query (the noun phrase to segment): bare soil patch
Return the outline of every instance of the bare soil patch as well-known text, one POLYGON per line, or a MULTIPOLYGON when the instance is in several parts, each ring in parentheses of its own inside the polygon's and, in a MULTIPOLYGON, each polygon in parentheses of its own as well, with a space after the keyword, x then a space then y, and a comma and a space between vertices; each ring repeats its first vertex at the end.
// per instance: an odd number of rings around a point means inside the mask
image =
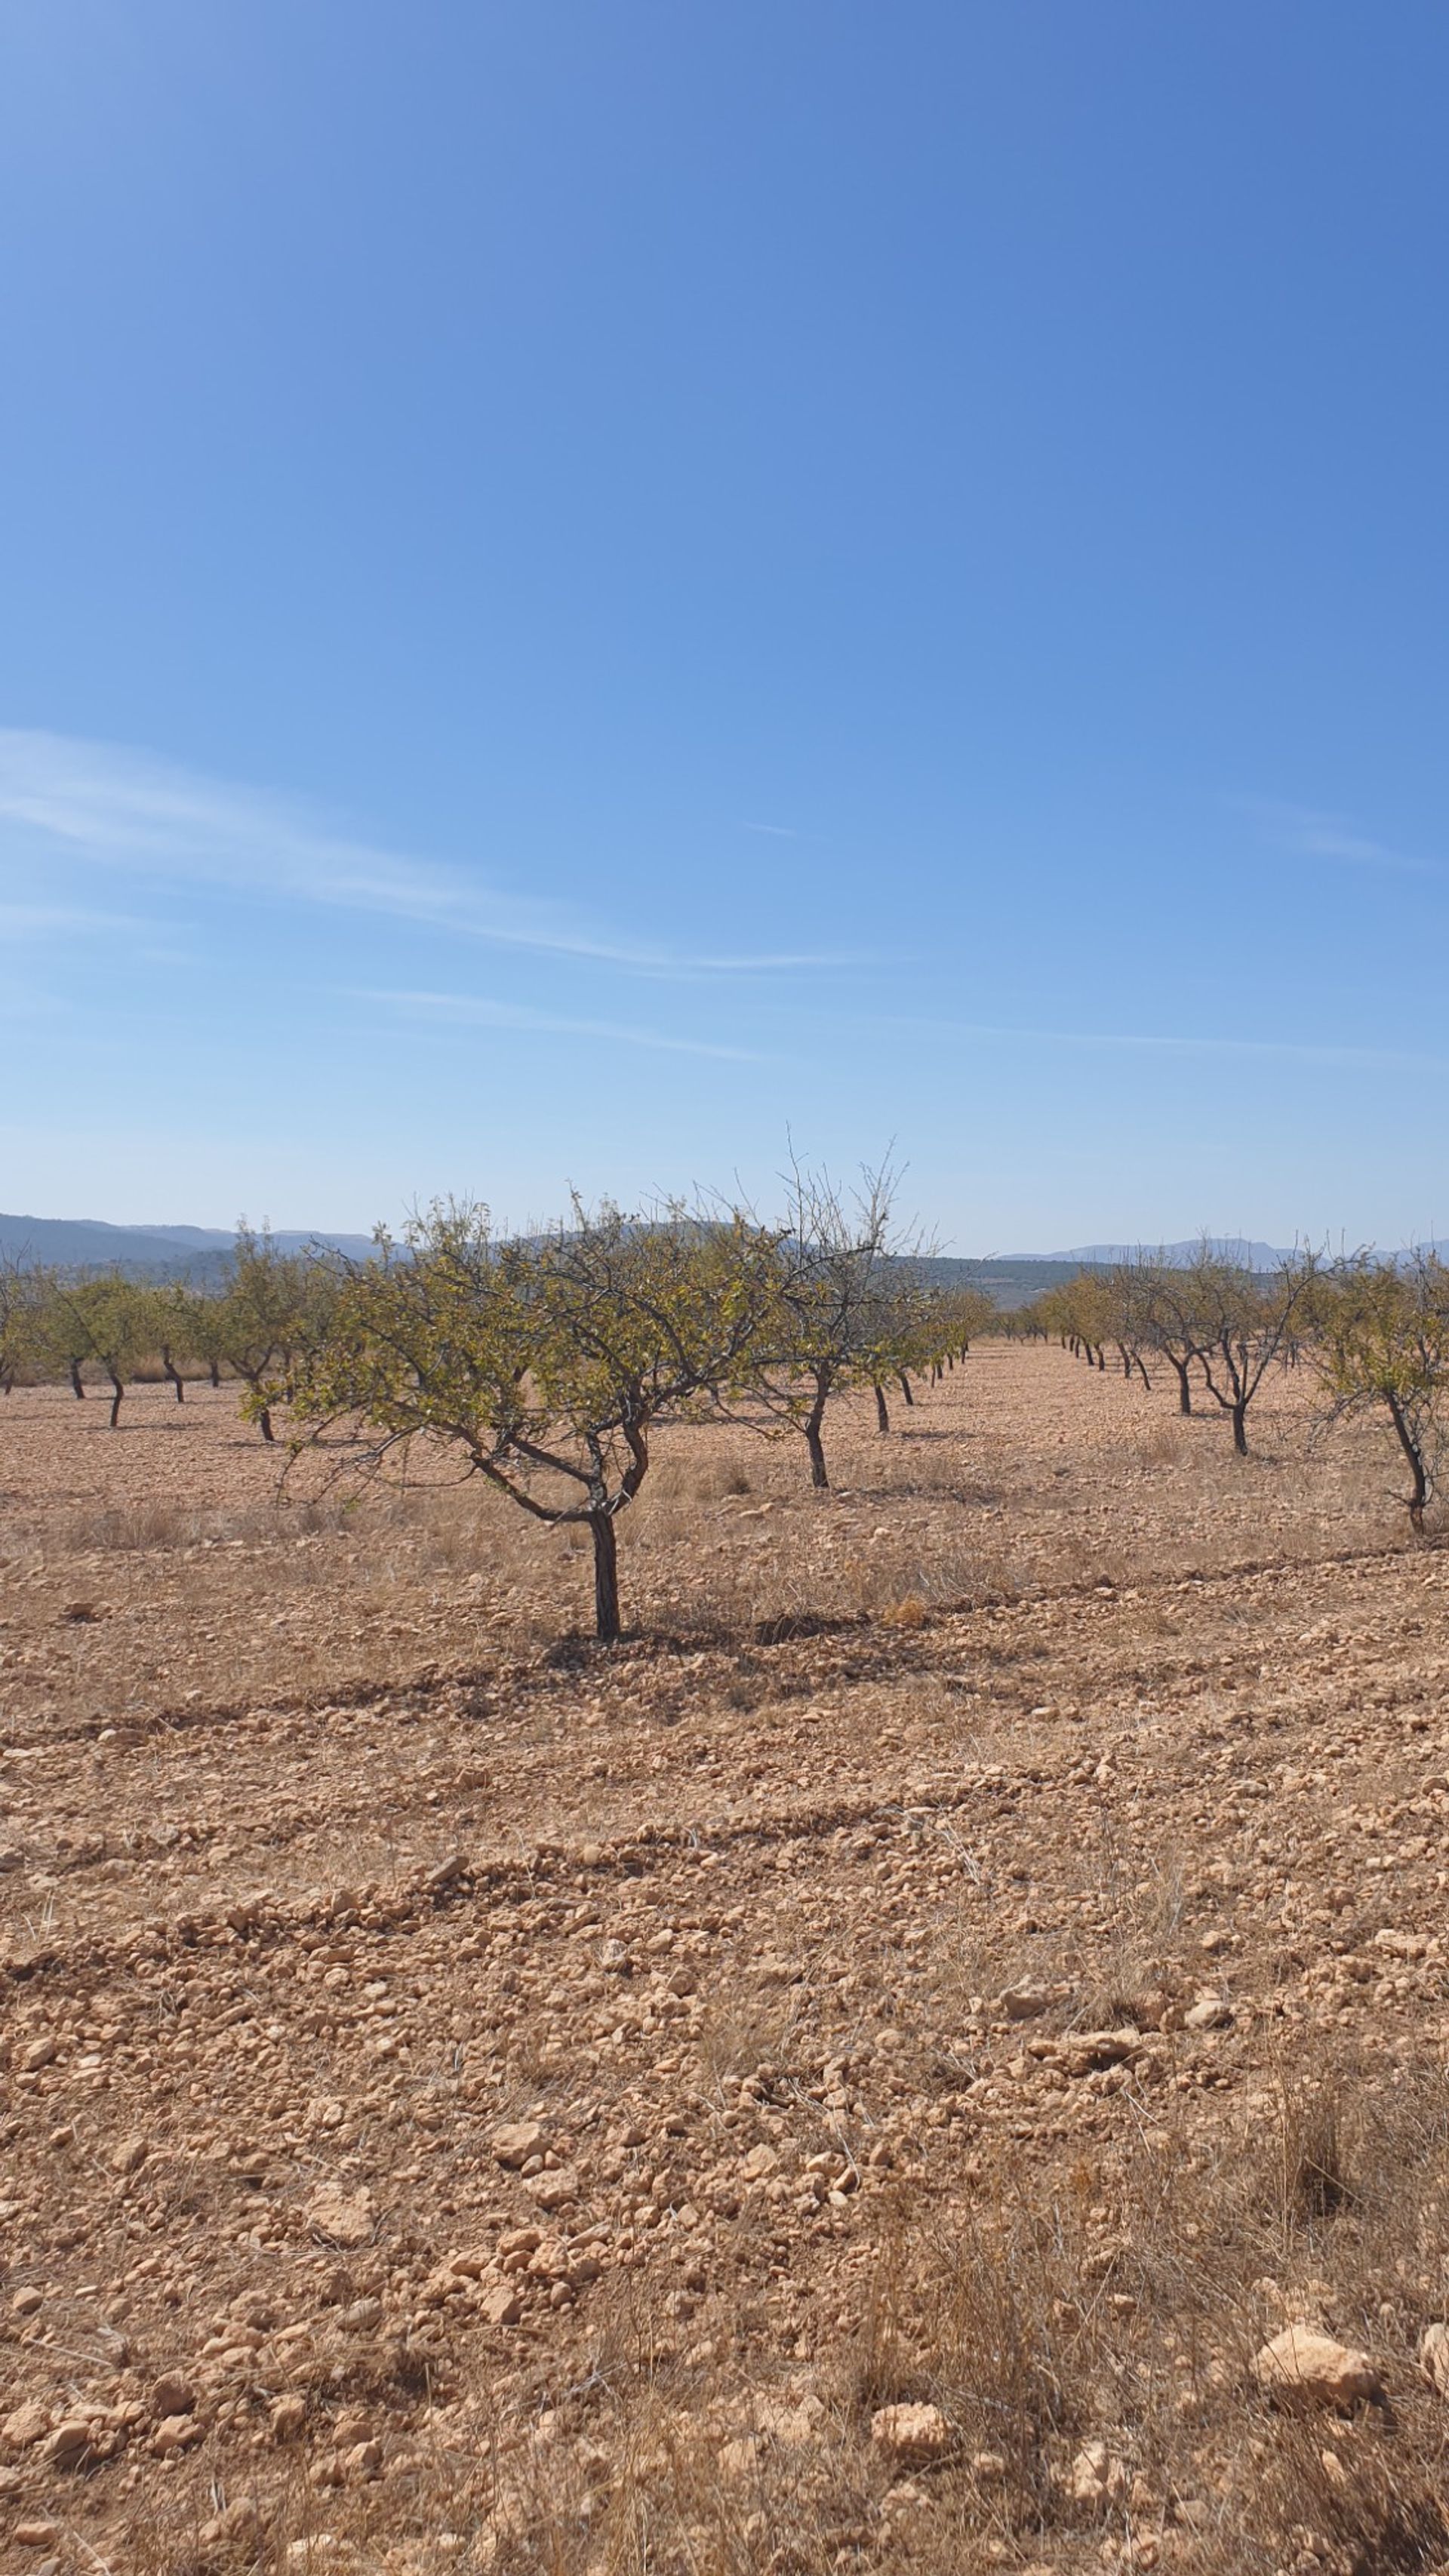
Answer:
POLYGON ((671 1433, 623 1537, 626 1643, 605 1654, 580 1641, 589 1562, 471 1486, 362 1497, 301 1479, 287 1500, 227 1391, 139 1389, 110 1434, 100 1406, 42 1389, 0 1400, 0 2558, 36 2570, 551 2570, 551 2576, 893 2568, 1435 2569, 1449 2563, 1449 2398, 1420 2347, 1449 2310, 1448 1558, 1405 1541, 1391 1458, 1358 1432, 1314 1440, 1305 1386, 1275 1379, 1239 1462, 1224 1424, 1048 1349, 986 1345, 878 1438, 869 1405, 832 1428, 832 1493, 809 1492, 801 1450, 728 1429, 671 1433), (1254 2357, 1295 2326, 1365 2360, 1332 2394, 1290 2393, 1254 2357))

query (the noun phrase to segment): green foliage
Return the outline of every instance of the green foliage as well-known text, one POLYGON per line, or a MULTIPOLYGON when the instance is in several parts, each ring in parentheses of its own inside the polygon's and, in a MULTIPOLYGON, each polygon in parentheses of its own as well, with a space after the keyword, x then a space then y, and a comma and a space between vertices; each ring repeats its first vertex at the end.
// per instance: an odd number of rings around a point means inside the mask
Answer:
POLYGON ((576 1202, 569 1222, 542 1240, 497 1242, 484 1208, 436 1204, 397 1241, 380 1233, 376 1260, 335 1266, 325 1322, 298 1359, 291 1394, 294 1419, 316 1431, 341 1415, 357 1416, 374 1431, 373 1462, 424 1434, 542 1523, 588 1523, 594 1540, 598 1634, 618 1632, 614 1521, 637 1494, 648 1470, 650 1433, 658 1420, 706 1410, 738 1369, 769 1307, 771 1242, 742 1220, 705 1224, 675 1206, 639 1221, 608 1205, 591 1214, 576 1202))
POLYGON ((1383 1263, 1362 1255, 1342 1263, 1318 1284, 1313 1313, 1313 1355, 1338 1414, 1380 1409, 1387 1414, 1410 1472, 1412 1486, 1405 1501, 1414 1530, 1423 1530, 1425 1507, 1433 1495, 1444 1444, 1446 1401, 1449 1397, 1449 1270, 1435 1255, 1422 1255, 1406 1265, 1383 1263))
POLYGON ((911 1264, 915 1246, 902 1243, 893 1226, 894 1175, 888 1167, 863 1173, 860 1191, 846 1199, 825 1174, 811 1174, 795 1164, 790 1175, 786 1223, 774 1232, 750 1226, 767 1264, 769 1297, 759 1330, 742 1350, 728 1390, 735 1403, 754 1409, 778 1428, 797 1430, 806 1442, 814 1486, 828 1486, 822 1432, 827 1406, 840 1393, 905 1377, 910 1368, 930 1365, 941 1349, 940 1319, 911 1264))
POLYGON ((120 1272, 107 1272, 68 1279, 52 1275, 39 1299, 36 1315, 35 1346, 43 1364, 60 1365, 79 1392, 82 1369, 88 1364, 100 1369, 112 1386, 111 1426, 117 1425, 126 1384, 154 1345, 151 1291, 120 1272))
POLYGON ((331 1277, 321 1262, 279 1252, 266 1229, 258 1235, 243 1225, 238 1228, 229 1282, 211 1317, 193 1316, 193 1328, 208 1334, 221 1360, 244 1381, 243 1413, 258 1424, 265 1442, 273 1441, 273 1410, 291 1396, 299 1355, 325 1332, 331 1277))

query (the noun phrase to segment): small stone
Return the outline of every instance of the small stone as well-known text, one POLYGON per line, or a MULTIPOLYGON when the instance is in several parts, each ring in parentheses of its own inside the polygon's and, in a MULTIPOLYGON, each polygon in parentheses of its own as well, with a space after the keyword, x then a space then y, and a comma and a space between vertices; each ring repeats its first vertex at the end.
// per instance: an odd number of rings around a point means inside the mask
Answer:
POLYGON ((1232 2008, 1223 1997, 1203 1996, 1184 2013, 1184 2027, 1192 2031, 1216 2030, 1230 2027, 1234 2019, 1232 2008))
POLYGON ((1126 2493, 1128 2484, 1125 2464, 1101 2439, 1084 2442, 1075 2456, 1067 2480, 1068 2491, 1075 2501, 1089 2505, 1117 2499, 1126 2493))
POLYGON ((342 2465, 345 2477, 352 2482, 370 2481, 382 2475, 383 2447, 379 2439, 373 2438, 358 2442, 343 2455, 342 2465))
POLYGON ((57 2044, 53 2037, 45 2036, 30 2042, 22 2052, 20 2059, 20 2071, 31 2073, 38 2072, 54 2062, 57 2054, 57 2044))
POLYGON ((91 2459, 95 2446, 95 2428, 91 2421, 77 2417, 64 2419, 52 2436, 46 2453, 54 2465, 63 2470, 76 2470, 91 2459))
POLYGON ((28 2449, 42 2439, 49 2430, 50 2420, 48 2410, 37 2401, 28 2401, 17 2408, 0 2423, 0 2437, 9 2448, 28 2449))
POLYGON ((213 2548, 241 2542, 253 2542, 260 2535, 261 2517, 256 2503, 251 2498, 238 2498, 201 2525, 199 2537, 203 2544, 213 2548))
POLYGON ((487 2252, 475 2249, 456 2251, 447 2258, 445 2268, 456 2276, 476 2280, 481 2279, 491 2267, 491 2257, 487 2252))
POLYGON ((486 2322, 501 2326, 511 2326, 519 2323, 523 2314, 523 2302, 518 2293, 504 2284, 486 2291, 480 2303, 480 2312, 486 2322))
POLYGON ((564 2166, 552 2172, 546 2171, 526 2181, 526 2189, 545 2213, 552 2213, 566 2206, 579 2196, 580 2179, 576 2171, 564 2166))
POLYGON ((1420 2341, 1418 2358, 1425 2374, 1442 2394, 1449 2396, 1449 2324, 1436 2320, 1428 2325, 1420 2341))
POLYGON ((277 2399, 271 2407, 269 2418, 269 2428, 272 2439, 278 2442, 294 2439, 303 2431, 306 2421, 306 2401, 298 2394, 287 2394, 277 2399))
POLYGON ((720 2474, 727 2480, 736 2481, 752 2477, 758 2467, 759 2445, 753 2435, 743 2435, 723 2443, 717 2455, 717 2464, 720 2474))
POLYGON ((179 2414, 166 2417, 158 2426, 151 2445, 155 2455, 163 2459, 175 2456, 200 2442, 203 2437, 203 2429, 192 2416, 179 2414))
POLYGON ((1000 2011, 1009 2022, 1016 2022, 1038 2017, 1049 2009, 1052 1999, 1050 1992, 1045 1986, 1024 1984, 1005 1991, 998 1999, 1000 2011))
POLYGON ((547 2133, 540 2123, 533 2122, 505 2124, 496 2131, 492 2143, 493 2153, 500 2164, 511 2169, 518 2169, 534 2155, 541 2152, 546 2143, 547 2133))
POLYGON ((371 2242, 375 2227, 375 2212, 371 2195, 365 2188, 348 2195, 334 2184, 319 2189, 308 2206, 307 2219, 313 2231, 344 2250, 359 2250, 371 2242))
POLYGON ((1381 1930, 1374 1937, 1374 1946, 1397 1958, 1409 1962, 1421 1961, 1429 1951, 1430 1943, 1427 1936, 1390 1928, 1381 1930))
POLYGON ((29 2548, 43 2548, 59 2540, 59 2525, 49 2520, 34 2519, 23 2521, 15 2526, 13 2537, 18 2546, 29 2548))
POLYGON ((38 2288, 31 2286, 18 2290, 14 2295, 11 2302, 12 2313, 21 2318, 35 2314, 43 2304, 43 2294, 38 2288))
POLYGON ((144 2136, 134 2135, 121 2141, 114 2151, 111 2160, 113 2170, 119 2175, 127 2176, 137 2171, 145 2162, 149 2152, 149 2142, 144 2136))
POLYGON ((169 2417, 185 2416, 194 2412, 197 2402, 197 2393, 193 2385, 179 2372, 169 2371, 159 2375, 148 2393, 148 2410, 159 2421, 169 2417))
POLYGON ((951 2429, 941 2409, 929 2404, 901 2404, 882 2407, 871 2416, 871 2440, 896 2466, 923 2467, 944 2457, 951 2447, 951 2429))
POLYGON ((1383 2397, 1383 2381, 1368 2356, 1306 2326, 1291 2325, 1259 2350, 1252 2367, 1259 2386, 1283 2407, 1301 2409, 1317 2406, 1343 2407, 1383 2397))

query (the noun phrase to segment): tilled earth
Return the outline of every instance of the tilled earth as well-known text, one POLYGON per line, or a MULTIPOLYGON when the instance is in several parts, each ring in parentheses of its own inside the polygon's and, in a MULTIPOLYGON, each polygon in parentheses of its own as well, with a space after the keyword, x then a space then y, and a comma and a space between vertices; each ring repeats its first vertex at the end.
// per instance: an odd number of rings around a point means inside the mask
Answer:
POLYGON ((133 1398, 125 1438, 48 1390, 17 1394, 0 1421, 10 1527, 0 1674, 0 1909, 6 2064, 0 2080, 0 2551, 6 2568, 613 2571, 1130 2566, 1361 2571, 1449 2565, 1449 2398, 1419 2354, 1449 2307, 1448 1557, 1402 1542, 1381 1456, 1313 1442, 1299 1388, 1264 1406, 1264 1457, 1235 1465, 1222 1430, 1048 1350, 987 1348, 885 1444, 853 1421, 838 1440, 842 1491, 809 1497, 795 1456, 729 1433, 680 1434, 626 1565, 642 1630, 609 1655, 566 1637, 557 1559, 505 1526, 313 1502, 301 1533, 271 1509, 272 1464, 239 1434, 228 1394, 133 1398), (1296 2322, 1367 2356, 1363 2392, 1273 2401, 1252 2372, 1258 2348, 1296 2322))

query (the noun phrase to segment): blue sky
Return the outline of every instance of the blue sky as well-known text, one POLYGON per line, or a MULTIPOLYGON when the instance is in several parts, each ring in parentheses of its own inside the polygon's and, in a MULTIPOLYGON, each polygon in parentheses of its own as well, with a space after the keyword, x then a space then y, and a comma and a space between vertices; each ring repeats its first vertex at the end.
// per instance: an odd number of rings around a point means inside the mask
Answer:
POLYGON ((1444 959, 1449 906, 1446 16, 1426 0, 1175 0, 729 0, 207 0, 13 0, 0 29, 0 476, 5 496, 0 664, 0 1205, 30 1213, 361 1227, 439 1189, 487 1196, 506 1222, 551 1212, 570 1182, 627 1199, 704 1180, 769 1196, 787 1143, 844 1171, 895 1141, 912 1201, 960 1251, 1221 1231, 1396 1241, 1448 1224, 1444 959))

